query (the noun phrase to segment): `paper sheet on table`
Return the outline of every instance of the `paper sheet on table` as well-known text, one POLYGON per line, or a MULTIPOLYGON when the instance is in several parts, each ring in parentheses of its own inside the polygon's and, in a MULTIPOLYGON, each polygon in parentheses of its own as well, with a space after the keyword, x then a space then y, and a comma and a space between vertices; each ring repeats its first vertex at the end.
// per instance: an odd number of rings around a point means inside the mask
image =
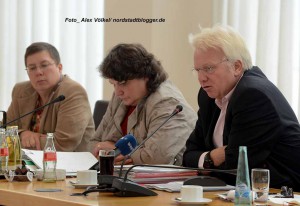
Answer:
MULTIPOLYGON (((168 182, 170 183, 162 184, 145 184, 145 185, 147 188, 161 190, 169 192, 180 192, 180 190, 183 184, 183 182, 168 182)), ((211 187, 207 186, 203 186, 203 191, 214 191, 227 190, 231 190, 236 187, 229 185, 225 185, 227 186, 213 186, 211 187)))
MULTIPOLYGON (((292 205, 298 205, 300 206, 300 195, 294 195, 294 198, 275 198, 276 195, 269 195, 268 200, 268 205, 277 206, 278 205, 282 206, 285 203, 295 203, 292 205)), ((222 199, 226 200, 233 201, 234 199, 235 190, 231 190, 226 193, 218 194, 218 196, 222 199)))
POLYGON ((293 203, 293 205, 300 205, 300 195, 294 195, 294 198, 277 198, 273 197, 276 195, 269 195, 269 197, 268 204, 276 206, 274 205, 283 205, 285 203, 293 203))
MULTIPOLYGON (((89 152, 57 152, 57 163, 56 168, 59 169, 65 169, 68 176, 68 174, 72 175, 76 175, 77 171, 83 170, 87 170, 92 166, 99 161, 89 152)), ((27 158, 31 160, 37 167, 38 168, 42 169, 43 167, 43 151, 34 150, 22 149, 25 159, 27 158)))

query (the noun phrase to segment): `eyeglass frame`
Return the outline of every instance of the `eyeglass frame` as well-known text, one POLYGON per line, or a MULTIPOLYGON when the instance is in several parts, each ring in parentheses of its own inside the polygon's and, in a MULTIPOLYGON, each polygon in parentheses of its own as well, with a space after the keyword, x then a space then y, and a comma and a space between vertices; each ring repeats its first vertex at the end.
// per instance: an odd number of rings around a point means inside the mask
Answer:
POLYGON ((42 64, 37 66, 37 65, 27 67, 29 66, 27 66, 25 70, 29 73, 31 74, 32 73, 36 72, 39 67, 42 71, 43 71, 47 70, 49 67, 50 66, 57 63, 54 62, 50 63, 49 61, 47 64, 43 65, 43 62, 42 64))
POLYGON ((202 71, 207 74, 211 74, 214 73, 214 72, 219 64, 224 63, 222 62, 230 61, 228 60, 230 59, 226 58, 217 63, 213 65, 204 66, 204 69, 203 67, 201 68, 193 68, 192 71, 195 71, 199 74, 200 71, 202 71))
POLYGON ((128 80, 117 81, 117 85, 120 86, 124 86, 129 82, 127 81, 131 80, 133 79, 128 79, 128 80))
POLYGON ((124 80, 119 82, 118 80, 117 84, 120 86, 125 86, 127 82, 127 80, 124 80))

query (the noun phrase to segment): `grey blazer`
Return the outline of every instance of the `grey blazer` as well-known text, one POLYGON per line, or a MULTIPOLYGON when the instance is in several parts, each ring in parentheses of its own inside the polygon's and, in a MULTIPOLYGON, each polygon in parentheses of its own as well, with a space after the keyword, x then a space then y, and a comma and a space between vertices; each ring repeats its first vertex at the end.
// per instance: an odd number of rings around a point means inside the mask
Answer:
MULTIPOLYGON (((149 135, 163 123, 173 111, 178 104, 183 105, 183 111, 173 117, 152 136, 145 144, 145 146, 137 150, 132 157, 134 164, 174 164, 176 159, 176 164, 179 165, 182 163, 182 156, 185 149, 185 143, 192 130, 195 125, 196 119, 196 114, 188 103, 187 103, 182 94, 169 80, 160 85, 157 91, 144 98, 137 106, 133 113, 129 116, 127 130, 129 133, 133 134, 139 143, 149 135)), ((92 141, 95 143, 101 141, 108 141, 117 142, 122 136, 121 123, 126 113, 127 108, 117 96, 113 95, 111 99, 107 110, 96 132, 92 141)))

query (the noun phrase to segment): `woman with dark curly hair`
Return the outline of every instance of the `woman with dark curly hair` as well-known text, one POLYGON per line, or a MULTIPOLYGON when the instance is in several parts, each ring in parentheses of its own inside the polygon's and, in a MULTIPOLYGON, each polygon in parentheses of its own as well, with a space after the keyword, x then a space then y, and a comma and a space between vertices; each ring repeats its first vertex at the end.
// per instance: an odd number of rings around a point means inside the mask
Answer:
MULTIPOLYGON (((129 164, 176 164, 181 165, 182 161, 182 155, 185 149, 185 143, 192 130, 195 125, 196 119, 196 114, 184 98, 181 92, 167 79, 168 75, 164 70, 160 62, 140 44, 119 44, 114 47, 107 56, 99 67, 99 71, 114 87, 114 92, 109 104, 108 108, 92 140, 94 145, 93 153, 96 157, 100 149, 115 148, 115 143, 123 136, 129 133, 135 136, 138 142, 141 142, 164 122, 173 111, 177 104, 183 105, 183 111, 175 116, 157 131, 145 144, 145 146, 137 150, 126 163, 129 164)), ((120 163, 124 157, 120 154, 115 160, 116 163, 120 163)))

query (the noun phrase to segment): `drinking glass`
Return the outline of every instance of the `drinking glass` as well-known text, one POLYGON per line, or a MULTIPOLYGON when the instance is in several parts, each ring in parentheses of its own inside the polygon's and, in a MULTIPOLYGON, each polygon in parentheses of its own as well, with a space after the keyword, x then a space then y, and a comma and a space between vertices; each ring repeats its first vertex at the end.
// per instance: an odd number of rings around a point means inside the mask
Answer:
POLYGON ((99 153, 99 161, 100 171, 100 175, 113 175, 114 171, 114 161, 115 151, 111 149, 112 150, 100 150, 99 153))
POLYGON ((267 169, 262 169, 254 168, 256 169, 252 169, 251 177, 252 181, 252 185, 253 197, 254 205, 267 205, 269 189, 269 180, 270 182, 269 170, 267 169))

